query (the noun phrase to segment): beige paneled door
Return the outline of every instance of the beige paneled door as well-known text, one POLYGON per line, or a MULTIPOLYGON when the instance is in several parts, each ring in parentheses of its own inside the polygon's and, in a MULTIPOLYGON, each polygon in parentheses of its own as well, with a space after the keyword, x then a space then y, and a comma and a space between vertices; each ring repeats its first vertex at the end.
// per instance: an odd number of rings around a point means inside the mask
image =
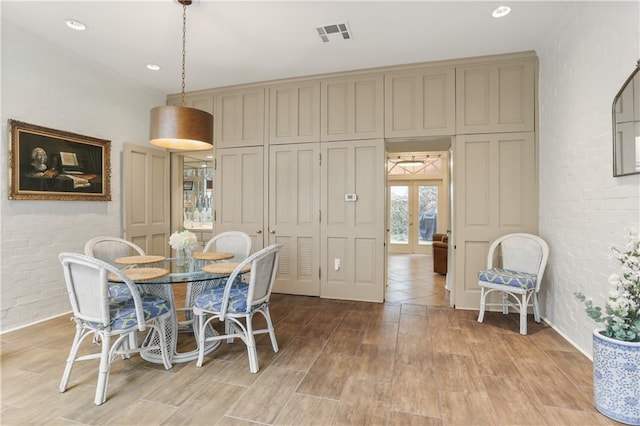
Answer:
POLYGON ((282 293, 315 296, 320 296, 319 262, 320 258, 320 223, 320 144, 316 143, 292 144, 271 146, 269 156, 269 244, 278 243, 285 245, 281 250, 277 278, 273 290, 282 293))
POLYGON ((385 187, 385 174, 384 141, 380 139, 368 140, 322 143, 321 148, 322 157, 321 174, 322 189, 321 202, 321 269, 321 297, 330 298, 381 302, 384 298, 384 289, 385 187))
POLYGON ((455 270, 454 299, 456 308, 465 309, 478 309, 480 296, 477 277, 477 272, 485 268, 488 248, 492 241, 501 235, 514 232, 537 233, 537 183, 534 132, 458 136, 455 141, 453 151, 455 168, 454 172, 455 222, 455 235, 454 266, 455 270))
POLYGON ((215 234, 226 231, 243 231, 252 237, 252 253, 264 247, 264 201, 265 185, 263 173, 264 167, 263 146, 254 147, 234 148, 224 148, 216 150, 216 160, 215 181, 217 185, 214 189, 215 206, 214 229, 215 234))
POLYGON ((124 235, 126 239, 135 243, 144 249, 146 253, 169 256, 170 214, 170 157, 168 152, 131 144, 125 144, 123 158, 123 178, 124 220, 125 224, 124 235))

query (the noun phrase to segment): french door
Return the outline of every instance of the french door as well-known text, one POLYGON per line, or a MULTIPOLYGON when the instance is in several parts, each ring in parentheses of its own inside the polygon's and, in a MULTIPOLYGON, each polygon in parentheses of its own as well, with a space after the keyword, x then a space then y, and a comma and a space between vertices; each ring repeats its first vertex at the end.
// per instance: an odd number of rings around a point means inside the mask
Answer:
POLYGON ((438 211, 442 201, 442 184, 440 180, 397 180, 388 182, 389 230, 388 235, 389 253, 429 253, 430 247, 434 233, 438 232, 438 211))

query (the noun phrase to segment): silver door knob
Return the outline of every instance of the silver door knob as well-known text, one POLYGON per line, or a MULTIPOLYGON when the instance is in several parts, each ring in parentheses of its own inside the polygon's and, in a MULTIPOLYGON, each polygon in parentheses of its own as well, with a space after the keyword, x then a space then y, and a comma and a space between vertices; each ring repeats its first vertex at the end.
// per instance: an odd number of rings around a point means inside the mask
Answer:
POLYGON ((270 232, 271 234, 275 234, 277 232, 275 230, 271 230, 270 232))
POLYGON ((258 229, 256 232, 256 234, 261 234, 262 232, 262 230, 258 229))

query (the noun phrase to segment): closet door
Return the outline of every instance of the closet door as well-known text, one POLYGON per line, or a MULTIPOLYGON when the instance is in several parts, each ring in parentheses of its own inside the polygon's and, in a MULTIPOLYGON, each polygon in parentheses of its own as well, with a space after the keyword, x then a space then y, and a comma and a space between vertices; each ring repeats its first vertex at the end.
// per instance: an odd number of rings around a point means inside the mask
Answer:
POLYGON ((214 234, 226 231, 243 231, 252 237, 252 253, 264 247, 264 180, 263 147, 247 147, 245 148, 225 148, 216 150, 216 162, 214 195, 216 208, 214 216, 214 234))
POLYGON ((455 68, 425 68, 387 73, 385 77, 385 137, 407 137, 451 135, 455 134, 455 68))
POLYGON ((385 189, 385 176, 384 139, 322 143, 321 186, 322 190, 321 203, 323 214, 321 220, 321 297, 352 300, 383 302, 384 296, 385 189))
POLYGON ((269 244, 279 243, 284 245, 280 255, 278 271, 274 291, 283 293, 316 296, 320 295, 319 263, 320 175, 320 143, 305 144, 277 145, 270 147, 269 164, 269 244))
POLYGON ((456 189, 454 193, 456 210, 454 243, 455 292, 454 296, 456 308, 467 309, 478 309, 480 297, 477 275, 478 271, 485 269, 488 249, 493 240, 502 235, 515 232, 537 233, 538 212, 537 183, 534 132, 457 136, 454 146, 455 181, 456 189))
POLYGON ((383 137, 384 118, 383 95, 383 79, 382 74, 366 74, 353 77, 340 77, 321 81, 321 141, 337 141, 379 138, 383 137))
POLYGON ((132 144, 124 144, 123 161, 123 174, 124 220, 125 224, 124 238, 140 246, 149 254, 170 256, 168 240, 171 233, 170 214, 170 154, 165 151, 132 144))
POLYGON ((320 81, 307 82, 275 86, 269 89, 270 102, 269 115, 269 144, 301 143, 316 142, 320 141, 320 81))
POLYGON ((214 118, 216 120, 214 124, 216 147, 221 148, 252 146, 262 146, 266 140, 265 135, 265 88, 260 88, 237 89, 216 93, 216 108, 214 118))
POLYGON ((535 58, 516 61, 509 61, 485 64, 462 66, 456 68, 456 123, 457 134, 534 131, 535 127, 534 107, 535 103, 535 71, 536 67, 535 58))

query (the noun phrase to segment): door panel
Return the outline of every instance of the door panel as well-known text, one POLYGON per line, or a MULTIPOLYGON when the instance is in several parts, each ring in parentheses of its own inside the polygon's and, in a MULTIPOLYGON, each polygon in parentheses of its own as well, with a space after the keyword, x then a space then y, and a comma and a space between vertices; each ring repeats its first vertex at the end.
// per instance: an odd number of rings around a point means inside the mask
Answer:
POLYGON ((263 147, 248 147, 246 148, 225 148, 216 150, 216 160, 215 181, 219 182, 214 193, 216 210, 215 214, 214 229, 215 233, 234 230, 244 232, 252 237, 252 253, 264 247, 264 210, 263 147))
POLYGON ((321 143, 322 156, 321 177, 323 184, 321 202, 323 212, 327 212, 321 223, 321 263, 322 273, 320 291, 322 297, 382 302, 384 295, 384 193, 381 189, 385 187, 384 148, 384 140, 365 140, 359 141, 321 143))
POLYGON ((394 182, 388 182, 389 190, 389 222, 390 226, 389 239, 389 252, 394 253, 411 253, 412 248, 409 240, 410 230, 410 182, 394 182))
POLYGON ((456 211, 454 243, 455 281, 454 299, 457 308, 468 309, 478 309, 480 292, 477 282, 477 272, 485 268, 488 248, 492 241, 504 234, 516 232, 537 233, 537 178, 535 170, 535 145, 533 133, 513 133, 458 136, 454 144, 455 179, 456 185, 455 199, 456 211))
POLYGON ((402 181, 397 180, 388 182, 389 192, 389 222, 390 226, 389 241, 389 251, 393 253, 430 253, 433 233, 438 232, 439 222, 446 223, 438 217, 438 211, 444 211, 443 206, 445 200, 441 180, 424 180, 402 181))
POLYGON ((131 144, 125 144, 123 156, 124 210, 125 221, 124 238, 140 246, 149 254, 170 256, 168 243, 170 232, 170 157, 168 152, 131 144))
POLYGON ((441 224, 445 221, 440 216, 444 209, 440 206, 443 206, 445 201, 442 189, 442 182, 437 180, 426 180, 424 181, 414 181, 412 189, 415 201, 413 227, 411 231, 413 237, 412 244, 413 253, 430 253, 433 239, 433 234, 445 230, 441 224))
POLYGON ((274 287, 274 292, 315 296, 320 296, 319 261, 319 236, 320 194, 318 189, 320 185, 320 143, 306 144, 279 145, 270 147, 269 164, 270 175, 269 184, 269 244, 280 243, 284 245, 280 256, 278 273, 274 287))

